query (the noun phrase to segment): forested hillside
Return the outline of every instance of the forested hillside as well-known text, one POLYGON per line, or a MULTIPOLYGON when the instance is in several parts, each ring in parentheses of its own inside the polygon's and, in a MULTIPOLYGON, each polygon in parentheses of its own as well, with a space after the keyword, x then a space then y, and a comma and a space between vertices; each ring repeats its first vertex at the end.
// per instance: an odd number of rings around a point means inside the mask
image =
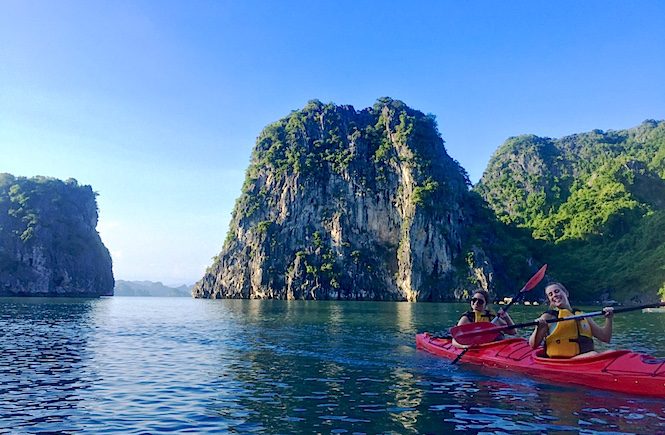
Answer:
POLYGON ((486 200, 502 222, 528 231, 534 240, 528 244, 535 257, 549 263, 552 275, 570 285, 578 299, 649 300, 655 298, 658 290, 665 292, 665 134, 665 122, 650 120, 633 129, 606 132, 598 130, 557 139, 544 138, 530 135, 511 138, 495 153, 475 190, 486 200))

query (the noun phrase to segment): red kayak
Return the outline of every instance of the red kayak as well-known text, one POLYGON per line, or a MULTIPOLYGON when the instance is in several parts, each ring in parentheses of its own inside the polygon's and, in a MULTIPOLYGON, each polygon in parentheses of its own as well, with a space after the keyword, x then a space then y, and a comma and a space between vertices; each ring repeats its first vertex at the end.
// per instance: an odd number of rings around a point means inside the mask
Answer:
MULTIPOLYGON (((533 350, 524 338, 511 338, 503 340, 475 346, 470 349, 462 356, 461 361, 489 367, 498 368, 523 373, 550 381, 577 385, 637 395, 665 398, 665 359, 652 357, 626 350, 609 351, 598 355, 579 359, 552 359, 538 356, 542 349, 533 350)), ((416 346, 433 354, 453 360, 463 351, 453 346, 450 338, 435 338, 428 333, 416 334, 416 346)))

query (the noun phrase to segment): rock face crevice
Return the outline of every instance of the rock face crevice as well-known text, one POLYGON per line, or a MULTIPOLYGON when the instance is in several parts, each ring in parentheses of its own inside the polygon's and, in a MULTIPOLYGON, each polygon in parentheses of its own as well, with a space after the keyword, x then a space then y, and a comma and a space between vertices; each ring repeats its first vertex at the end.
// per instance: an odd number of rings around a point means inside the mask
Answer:
MULTIPOLYGON (((257 141, 241 195, 237 200, 224 248, 192 291, 193 297, 214 298, 336 299, 430 301, 455 299, 463 289, 477 286, 478 265, 469 263, 467 253, 481 251, 467 229, 481 223, 465 171, 447 154, 433 117, 411 109, 399 101, 382 98, 372 107, 357 112, 352 106, 325 105, 315 101, 264 129, 257 141)), ((492 280, 485 280, 483 285, 492 288, 492 280)))
POLYGON ((39 177, 30 178, 16 177, 9 174, 0 174, 0 296, 77 296, 94 297, 104 295, 113 295, 114 281, 110 254, 102 242, 96 230, 98 216, 95 195, 90 186, 81 186, 73 178, 64 182, 53 178, 39 177))

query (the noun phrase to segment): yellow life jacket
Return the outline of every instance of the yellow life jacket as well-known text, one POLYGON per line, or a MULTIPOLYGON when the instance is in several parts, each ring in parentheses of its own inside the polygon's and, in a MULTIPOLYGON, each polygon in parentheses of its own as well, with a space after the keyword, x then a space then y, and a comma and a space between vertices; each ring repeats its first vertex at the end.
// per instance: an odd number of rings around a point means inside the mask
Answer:
POLYGON ((493 313, 488 310, 481 311, 483 312, 469 311, 464 314, 469 320, 474 323, 481 322, 490 322, 496 317, 493 313))
MULTIPOLYGON (((594 350, 593 336, 590 325, 586 319, 572 320, 555 323, 555 327, 545 339, 545 351, 548 357, 557 358, 568 358, 594 350)), ((572 310, 563 309, 552 311, 548 311, 549 314, 555 315, 559 318, 569 317, 583 312, 573 308, 572 310)))

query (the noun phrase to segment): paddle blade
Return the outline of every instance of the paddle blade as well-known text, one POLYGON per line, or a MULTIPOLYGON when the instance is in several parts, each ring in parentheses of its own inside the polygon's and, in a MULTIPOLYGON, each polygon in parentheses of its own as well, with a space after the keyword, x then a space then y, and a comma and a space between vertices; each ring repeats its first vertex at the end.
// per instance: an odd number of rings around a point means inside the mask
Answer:
POLYGON ((524 286, 522 290, 519 292, 524 292, 529 291, 536 287, 540 282, 543 278, 546 272, 547 267, 547 263, 540 268, 536 274, 534 274, 524 286))
POLYGON ((453 327, 450 332, 454 339, 459 343, 463 345, 471 345, 487 343, 495 341, 501 337, 501 331, 506 329, 504 327, 498 326, 488 322, 480 322, 476 323, 470 323, 453 327))
POLYGON ((547 268, 547 264, 545 264, 536 272, 516 295, 517 296, 513 297, 509 304, 504 307, 502 311, 507 312, 508 310, 514 303, 523 298, 523 293, 531 290, 537 286, 543 278, 545 274, 547 268))

